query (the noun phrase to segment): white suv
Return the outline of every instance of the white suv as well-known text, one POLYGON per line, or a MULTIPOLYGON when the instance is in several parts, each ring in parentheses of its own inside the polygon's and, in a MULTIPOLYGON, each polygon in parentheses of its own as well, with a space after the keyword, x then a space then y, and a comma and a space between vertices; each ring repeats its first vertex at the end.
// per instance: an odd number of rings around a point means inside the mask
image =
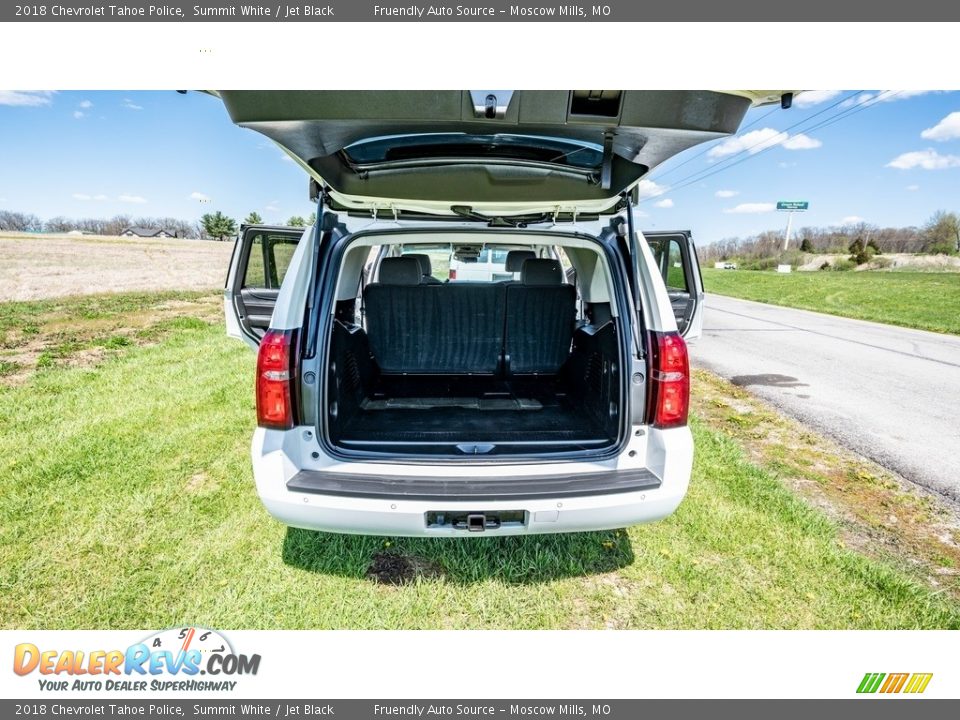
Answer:
POLYGON ((317 207, 317 223, 309 229, 244 226, 235 246, 224 295, 228 332, 258 348, 256 391, 258 426, 251 446, 257 491, 270 514, 291 526, 347 533, 441 536, 562 532, 618 528, 671 515, 687 492, 694 448, 687 423, 689 376, 685 341, 700 334, 703 286, 689 232, 638 233, 632 226, 637 184, 654 165, 695 144, 734 133, 751 104, 780 100, 779 92, 641 91, 438 91, 356 92, 220 91, 233 122, 269 136, 306 171, 317 207), (493 256, 503 261, 503 276, 468 280, 448 271, 493 256))

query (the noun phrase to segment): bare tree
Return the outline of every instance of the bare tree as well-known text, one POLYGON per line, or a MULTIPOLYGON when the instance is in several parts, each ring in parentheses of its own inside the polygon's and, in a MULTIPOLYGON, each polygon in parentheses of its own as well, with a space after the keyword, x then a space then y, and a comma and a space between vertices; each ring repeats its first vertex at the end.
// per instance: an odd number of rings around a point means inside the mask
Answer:
POLYGON ((957 213, 940 210, 933 215, 924 227, 923 232, 926 239, 926 245, 925 249, 929 252, 940 252, 947 253, 960 252, 960 217, 957 213))
POLYGON ((41 231, 43 226, 39 218, 33 214, 10 211, 0 211, 0 229, 4 230, 25 232, 30 231, 41 231))
POLYGON ((45 232, 56 233, 65 233, 70 231, 76 229, 76 222, 63 216, 59 216, 48 219, 44 224, 44 228, 45 232))

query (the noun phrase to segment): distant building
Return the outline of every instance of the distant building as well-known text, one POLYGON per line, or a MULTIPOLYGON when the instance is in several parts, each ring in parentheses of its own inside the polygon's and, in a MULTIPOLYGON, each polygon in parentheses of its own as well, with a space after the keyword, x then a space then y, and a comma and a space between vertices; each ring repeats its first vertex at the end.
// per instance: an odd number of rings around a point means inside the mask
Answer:
POLYGON ((121 237, 159 238, 175 238, 177 234, 161 228, 130 227, 123 230, 120 234, 121 237))

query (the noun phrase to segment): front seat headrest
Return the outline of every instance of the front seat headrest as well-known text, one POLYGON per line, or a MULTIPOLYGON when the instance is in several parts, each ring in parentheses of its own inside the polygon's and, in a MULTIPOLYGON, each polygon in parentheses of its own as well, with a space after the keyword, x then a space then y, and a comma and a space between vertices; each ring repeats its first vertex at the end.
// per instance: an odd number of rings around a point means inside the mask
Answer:
POLYGON ((521 281, 523 285, 558 285, 563 284, 563 273, 561 265, 559 261, 552 259, 527 259, 523 264, 521 274, 521 281))
POLYGON ((507 253, 505 265, 505 272, 510 272, 512 273, 521 272, 524 262, 529 259, 536 259, 535 253, 530 250, 512 250, 507 253))
POLYGON ((429 255, 424 253, 409 253, 402 256, 416 259, 419 263, 422 275, 432 275, 432 264, 429 255))
POLYGON ((420 285, 422 276, 420 265, 416 259, 408 256, 394 257, 385 258, 381 261, 379 269, 378 282, 383 284, 402 285, 420 285))

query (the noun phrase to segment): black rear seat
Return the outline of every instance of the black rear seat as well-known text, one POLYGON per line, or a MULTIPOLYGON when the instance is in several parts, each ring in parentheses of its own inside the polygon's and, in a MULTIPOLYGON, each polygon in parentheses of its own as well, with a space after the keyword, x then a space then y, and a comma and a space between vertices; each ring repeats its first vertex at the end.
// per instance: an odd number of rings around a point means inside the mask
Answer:
POLYGON ((441 284, 440 280, 432 276, 432 264, 429 255, 424 253, 409 253, 404 255, 404 257, 412 257, 418 261, 422 275, 422 278, 421 282, 428 284, 441 284))
POLYGON ((503 370, 513 374, 556 374, 569 356, 575 316, 575 288, 565 283, 559 261, 548 259, 527 259, 523 264, 520 283, 425 283, 417 259, 408 255, 398 258, 385 258, 380 265, 378 281, 364 288, 364 306, 370 348, 382 372, 389 374, 495 374, 503 370))
POLYGON ((505 363, 507 371, 512 374, 536 373, 545 374, 557 374, 569 355, 576 312, 576 291, 574 286, 563 282, 563 270, 559 261, 551 259, 528 259, 523 262, 520 283, 506 284, 505 363))
POLYGON ((495 374, 499 369, 503 343, 503 327, 505 292, 503 286, 480 284, 424 284, 417 259, 407 256, 384 259, 380 264, 379 281, 364 288, 364 305, 371 351, 383 373, 451 374, 495 374))
MULTIPOLYGON (((511 273, 520 273, 524 262, 529 259, 536 259, 536 254, 531 250, 513 250, 508 251, 505 263, 505 271, 511 273)), ((501 281, 504 282, 517 282, 513 280, 501 281)))

